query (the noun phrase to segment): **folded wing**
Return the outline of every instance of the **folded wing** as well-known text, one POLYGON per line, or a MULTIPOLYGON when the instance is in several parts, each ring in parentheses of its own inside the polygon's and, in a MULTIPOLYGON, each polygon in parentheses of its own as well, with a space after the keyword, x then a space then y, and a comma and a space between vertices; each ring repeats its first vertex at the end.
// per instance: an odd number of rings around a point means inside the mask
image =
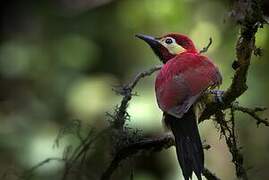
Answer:
POLYGON ((221 77, 219 72, 215 65, 207 58, 198 54, 183 53, 168 61, 163 67, 157 76, 155 86, 157 101, 159 106, 163 111, 176 117, 181 118, 201 95, 204 91, 210 87, 219 85, 221 82, 221 77))

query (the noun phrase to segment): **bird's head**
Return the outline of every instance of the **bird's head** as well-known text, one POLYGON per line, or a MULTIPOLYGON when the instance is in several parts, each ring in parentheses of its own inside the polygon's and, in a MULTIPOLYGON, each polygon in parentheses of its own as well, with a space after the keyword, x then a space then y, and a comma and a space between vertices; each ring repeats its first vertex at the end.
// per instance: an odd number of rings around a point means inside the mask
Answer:
POLYGON ((175 33, 171 33, 160 37, 155 37, 144 35, 139 34, 135 36, 143 40, 148 43, 155 53, 161 60, 161 61, 165 63, 170 59, 183 52, 189 52, 196 53, 197 51, 191 39, 185 35, 175 33))

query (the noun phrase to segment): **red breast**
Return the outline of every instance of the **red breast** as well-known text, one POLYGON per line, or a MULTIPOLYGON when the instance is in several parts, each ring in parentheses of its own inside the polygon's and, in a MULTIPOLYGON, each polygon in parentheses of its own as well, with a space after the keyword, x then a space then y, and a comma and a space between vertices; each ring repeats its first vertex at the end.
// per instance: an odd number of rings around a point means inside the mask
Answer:
POLYGON ((165 112, 169 113, 178 117, 181 117, 189 108, 199 97, 203 92, 211 86, 217 85, 221 83, 221 77, 217 67, 206 57, 201 55, 197 53, 190 53, 186 52, 178 55, 172 59, 167 62, 162 68, 157 76, 155 84, 155 88, 157 100, 159 107, 165 112))

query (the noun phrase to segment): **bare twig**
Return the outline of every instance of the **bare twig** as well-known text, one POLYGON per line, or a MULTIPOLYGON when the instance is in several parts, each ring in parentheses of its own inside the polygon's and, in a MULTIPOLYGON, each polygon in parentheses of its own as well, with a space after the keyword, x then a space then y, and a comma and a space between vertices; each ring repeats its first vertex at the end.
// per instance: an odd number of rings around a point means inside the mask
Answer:
POLYGON ((262 118, 256 113, 259 112, 264 111, 268 109, 265 107, 256 107, 253 109, 245 107, 244 107, 237 105, 233 105, 232 107, 234 110, 239 111, 245 113, 246 113, 255 119, 256 121, 257 126, 261 124, 264 124, 265 126, 269 126, 269 123, 267 118, 262 118))
POLYGON ((208 180, 220 180, 220 178, 218 177, 208 169, 206 168, 205 167, 202 173, 203 173, 203 174, 207 179, 208 180))
POLYGON ((209 41, 209 42, 207 46, 205 47, 203 47, 202 51, 201 49, 199 53, 201 54, 207 52, 212 43, 212 39, 210 36, 209 41))
POLYGON ((97 141, 100 138, 108 131, 109 131, 109 128, 106 128, 99 132, 93 137, 90 137, 93 135, 92 130, 89 130, 88 134, 87 135, 81 142, 74 151, 71 155, 66 161, 64 172, 62 178, 62 180, 66 179, 66 178, 68 175, 70 170, 80 158, 84 156, 88 151, 93 143, 97 141))
POLYGON ((116 129, 122 129, 124 125, 127 113, 126 110, 128 106, 128 102, 131 100, 132 96, 132 91, 139 81, 141 79, 152 74, 153 73, 161 69, 161 66, 156 66, 152 68, 151 68, 136 75, 136 76, 133 81, 132 81, 128 84, 124 86, 119 90, 116 91, 123 96, 124 96, 121 102, 121 104, 115 116, 114 116, 115 118, 114 125, 116 129))
POLYGON ((65 160, 61 158, 56 157, 54 158, 48 158, 40 162, 34 166, 29 169, 30 170, 25 171, 23 175, 21 177, 22 179, 26 179, 30 177, 34 172, 35 170, 45 165, 46 164, 51 162, 52 161, 56 161, 65 163, 66 162, 65 160))
POLYGON ((14 176, 18 179, 23 180, 27 180, 31 178, 34 174, 35 171, 45 165, 51 162, 52 161, 56 161, 64 163, 67 161, 65 159, 56 157, 51 157, 53 158, 48 158, 31 167, 31 168, 27 170, 22 173, 19 173, 14 170, 9 170, 7 171, 2 175, 0 179, 3 180, 8 179, 6 178, 11 179, 7 177, 10 175, 12 175, 14 176))
POLYGON ((147 76, 149 76, 153 73, 161 69, 162 66, 160 65, 158 66, 154 66, 156 67, 150 68, 150 69, 140 73, 137 75, 136 76, 133 81, 129 83, 128 88, 133 89, 137 84, 139 80, 147 76))

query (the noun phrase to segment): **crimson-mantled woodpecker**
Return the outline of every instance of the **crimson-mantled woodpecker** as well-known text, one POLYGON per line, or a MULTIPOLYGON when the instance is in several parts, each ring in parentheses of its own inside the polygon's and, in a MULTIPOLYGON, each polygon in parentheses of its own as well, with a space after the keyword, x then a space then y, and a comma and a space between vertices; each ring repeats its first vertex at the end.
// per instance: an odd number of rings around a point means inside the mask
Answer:
POLYGON ((185 180, 189 180, 194 172, 199 180, 201 180, 201 175, 204 168, 204 154, 196 120, 195 105, 204 92, 211 88, 220 85, 222 80, 219 70, 208 58, 200 54, 195 47, 191 39, 184 35, 175 33, 171 33, 159 38, 143 35, 137 35, 137 37, 147 42, 155 53, 164 64, 161 69, 156 78, 155 85, 155 89, 157 101, 160 108, 163 112, 165 125, 170 128, 175 138, 177 157, 183 173, 185 180))

